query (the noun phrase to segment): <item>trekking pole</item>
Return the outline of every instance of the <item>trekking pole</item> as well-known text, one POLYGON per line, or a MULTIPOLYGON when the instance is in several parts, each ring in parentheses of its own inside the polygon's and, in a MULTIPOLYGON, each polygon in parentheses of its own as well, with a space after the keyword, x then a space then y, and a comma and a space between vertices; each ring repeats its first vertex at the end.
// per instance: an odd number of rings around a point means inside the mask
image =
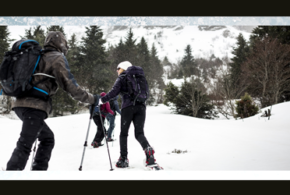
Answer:
POLYGON ((115 120, 114 123, 113 136, 112 146, 113 148, 114 136, 114 132, 116 125, 115 120))
POLYGON ((90 115, 89 123, 87 132, 85 141, 84 146, 82 157, 81 162, 81 164, 79 168, 79 171, 82 171, 82 166, 84 157, 85 151, 87 145, 87 141, 89 133, 90 126, 91 122, 91 120, 93 117, 93 111, 95 106, 93 105, 92 104, 90 115))
POLYGON ((30 170, 32 170, 32 167, 34 159, 36 148, 37 138, 35 141, 35 145, 34 146, 32 159, 31 163, 31 167, 30 170))
POLYGON ((105 134, 105 131, 102 119, 101 108, 99 107, 100 114, 99 114, 102 126, 103 131, 106 144, 109 158, 111 168, 110 171, 113 171, 111 160, 110 156, 109 149, 107 141, 105 134))

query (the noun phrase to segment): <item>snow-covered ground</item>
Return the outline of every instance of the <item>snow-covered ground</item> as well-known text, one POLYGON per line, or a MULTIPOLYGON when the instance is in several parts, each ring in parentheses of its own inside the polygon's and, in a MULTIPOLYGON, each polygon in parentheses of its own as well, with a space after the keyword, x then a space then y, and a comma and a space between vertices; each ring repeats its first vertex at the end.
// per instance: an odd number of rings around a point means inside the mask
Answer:
MULTIPOLYGON (((284 180, 290 180, 290 127, 289 116, 290 102, 284 102, 273 106, 270 121, 258 114, 243 120, 226 120, 222 118, 215 120, 208 120, 173 114, 165 105, 147 107, 147 114, 145 126, 145 134, 150 144, 154 147, 156 152, 155 157, 157 161, 165 170, 160 172, 145 171, 143 165, 144 153, 141 147, 134 137, 134 129, 131 123, 128 140, 128 156, 131 169, 117 169, 114 165, 119 156, 120 115, 117 116, 114 136, 117 140, 108 144, 114 171, 110 171, 110 163, 106 145, 96 149, 86 146, 82 172, 79 169, 84 148, 84 144, 89 122, 89 113, 46 119, 47 123, 54 132, 56 141, 47 173, 30 171, 31 159, 30 157, 23 172, 0 171, 0 180, 29 179, 36 180, 76 180, 185 180, 284 180), (178 149, 183 153, 173 153, 178 149)), ((15 147, 21 129, 22 121, 15 119, 0 116, 0 166, 5 167, 15 147)), ((96 127, 92 121, 89 133, 88 143, 90 144, 96 132, 96 127)))

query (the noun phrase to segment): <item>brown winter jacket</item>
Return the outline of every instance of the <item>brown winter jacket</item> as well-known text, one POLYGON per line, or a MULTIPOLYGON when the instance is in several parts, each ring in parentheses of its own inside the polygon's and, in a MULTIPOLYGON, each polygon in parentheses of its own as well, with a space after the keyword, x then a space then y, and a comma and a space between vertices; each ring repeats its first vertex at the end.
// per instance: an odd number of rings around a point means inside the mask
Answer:
MULTIPOLYGON (((50 78, 43 82, 38 84, 36 87, 47 92, 49 96, 53 96, 57 91, 59 86, 76 100, 80 101, 84 103, 93 104, 94 102, 94 96, 83 89, 79 86, 70 71, 68 63, 65 57, 67 53, 68 49, 67 42, 65 36, 61 32, 53 31, 49 32, 45 40, 44 47, 46 49, 55 49, 58 51, 53 51, 47 52, 43 55, 35 71, 35 74, 39 73, 43 73, 54 77, 56 78, 50 78)), ((51 101, 46 101, 38 98, 32 97, 24 97, 22 98, 18 98, 12 102, 12 108, 19 107, 26 107, 38 109, 45 111, 47 114, 47 118, 51 111, 51 101)), ((35 84, 46 77, 42 75, 37 75, 32 78, 32 84, 35 84)))

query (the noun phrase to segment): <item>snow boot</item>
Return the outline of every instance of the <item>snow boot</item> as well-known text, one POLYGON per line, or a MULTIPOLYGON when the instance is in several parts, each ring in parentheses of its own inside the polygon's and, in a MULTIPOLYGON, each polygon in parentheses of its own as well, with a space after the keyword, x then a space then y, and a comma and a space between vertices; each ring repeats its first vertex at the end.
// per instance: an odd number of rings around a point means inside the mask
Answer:
POLYGON ((109 142, 115 141, 111 138, 108 138, 106 139, 108 143, 109 142))
POLYGON ((146 157, 146 162, 145 160, 146 165, 150 165, 155 164, 155 160, 156 161, 154 157, 154 153, 155 153, 154 149, 150 146, 149 146, 144 150, 146 157))
POLYGON ((91 144, 92 147, 93 145, 93 148, 98 148, 99 146, 103 146, 103 143, 102 145, 99 141, 99 143, 95 141, 94 140, 91 144))
POLYGON ((116 162, 116 167, 120 168, 124 168, 129 167, 129 160, 126 158, 128 157, 120 156, 120 159, 119 157, 117 164, 116 162))

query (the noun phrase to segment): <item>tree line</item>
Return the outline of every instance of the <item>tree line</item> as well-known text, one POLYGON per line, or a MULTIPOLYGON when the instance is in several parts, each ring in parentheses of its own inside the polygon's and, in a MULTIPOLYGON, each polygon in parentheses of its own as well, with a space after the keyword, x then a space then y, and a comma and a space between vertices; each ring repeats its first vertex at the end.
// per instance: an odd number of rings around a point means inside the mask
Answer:
MULTIPOLYGON (((85 36, 81 37, 81 40, 77 40, 75 33, 70 37, 67 36, 62 26, 48 26, 45 31, 41 26, 37 26, 25 30, 25 34, 20 39, 32 39, 37 41, 43 47, 44 42, 46 35, 49 31, 60 31, 65 35, 68 41, 69 51, 66 57, 70 66, 70 71, 74 76, 79 85, 83 87, 92 94, 99 94, 102 92, 108 92, 113 85, 117 77, 116 66, 123 61, 129 61, 134 65, 141 66, 143 69, 149 85, 150 93, 150 98, 147 102, 148 105, 152 105, 156 103, 163 103, 163 92, 165 85, 162 78, 163 72, 163 65, 157 55, 157 50, 153 43, 153 45, 149 47, 143 36, 139 42, 134 38, 134 34, 131 28, 128 31, 126 36, 121 38, 117 45, 111 45, 107 48, 105 48, 106 41, 103 37, 103 32, 99 26, 87 26, 85 32, 85 36)), ((60 88, 57 93, 52 98, 53 112, 51 117, 61 116, 67 113, 75 114, 79 112, 84 108, 83 104, 71 98, 69 94, 66 93, 60 88)), ((9 39, 9 32, 7 26, 0 26, 0 61, 2 62, 4 52, 10 50, 9 46, 14 40, 9 39)), ((5 113, 9 113, 11 110, 11 98, 6 96, 2 100, 3 104, 5 104, 5 113)))
POLYGON ((241 117, 241 118, 251 116, 258 113, 257 107, 263 108, 271 105, 290 100, 290 26, 257 26, 252 32, 249 41, 246 41, 241 33, 238 35, 236 47, 232 49, 233 58, 229 59, 226 57, 220 59, 213 56, 208 60, 202 59, 195 59, 191 54, 191 48, 189 44, 185 49, 185 54, 181 61, 170 70, 167 74, 169 78, 185 78, 180 88, 176 87, 171 82, 165 87, 165 105, 171 105, 175 113, 187 115, 196 117, 214 119, 217 115, 213 108, 216 107, 219 113, 223 114, 227 118, 231 116, 236 118, 241 117), (255 107, 244 104, 245 101, 250 102, 255 107), (215 82, 211 83, 208 79, 210 79, 215 82), (220 65, 226 65, 225 69, 220 65))
MULTIPOLYGON (((246 109, 246 105, 236 101, 237 99, 248 100, 253 103, 252 98, 262 108, 285 101, 290 101, 290 26, 259 26, 253 29, 249 41, 246 41, 242 34, 238 34, 236 47, 232 50, 233 57, 229 59, 226 55, 221 60, 212 54, 209 59, 195 58, 192 54, 192 47, 188 44, 184 50, 184 56, 176 63, 171 63, 166 56, 161 61, 157 55, 157 50, 154 44, 149 47, 143 36, 138 43, 131 29, 129 29, 126 36, 121 38, 117 45, 110 45, 106 50, 102 30, 97 26, 86 27, 85 36, 78 41, 75 34, 68 38, 69 50, 67 57, 71 71, 80 85, 84 87, 93 94, 98 94, 103 91, 108 92, 115 81, 117 64, 126 60, 143 68, 149 85, 151 97, 146 104, 163 103, 172 107, 175 113, 202 118, 212 119, 218 116, 215 108, 226 117, 232 116, 237 117, 253 115, 257 113, 257 109, 250 113, 246 109), (165 85, 163 75, 168 79, 183 79, 183 84, 179 88, 171 82, 165 85), (238 113, 244 109, 244 114, 238 113)), ((80 103, 75 101, 61 89, 53 98, 53 116, 60 116, 67 112, 74 114, 80 111, 84 106, 80 103)), ((40 26, 27 29, 23 38, 34 39, 43 44, 45 36, 44 30, 40 26)), ((0 52, 7 51, 11 41, 7 27, 0 27, 0 52)), ((65 33, 62 26, 51 26, 46 28, 46 32, 56 30, 65 33)))

